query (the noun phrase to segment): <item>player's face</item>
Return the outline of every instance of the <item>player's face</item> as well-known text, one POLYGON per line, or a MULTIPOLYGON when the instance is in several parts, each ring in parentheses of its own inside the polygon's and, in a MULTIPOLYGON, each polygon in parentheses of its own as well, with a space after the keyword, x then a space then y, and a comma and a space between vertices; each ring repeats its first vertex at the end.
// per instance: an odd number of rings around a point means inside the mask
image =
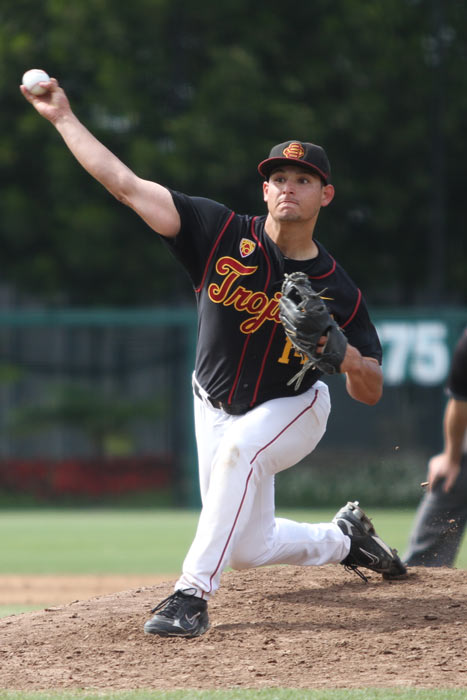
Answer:
POLYGON ((324 185, 320 177, 299 167, 293 166, 286 166, 273 172, 268 180, 263 185, 263 193, 270 215, 279 222, 291 222, 308 221, 316 218, 321 207, 329 204, 334 195, 334 188, 330 185, 324 185))

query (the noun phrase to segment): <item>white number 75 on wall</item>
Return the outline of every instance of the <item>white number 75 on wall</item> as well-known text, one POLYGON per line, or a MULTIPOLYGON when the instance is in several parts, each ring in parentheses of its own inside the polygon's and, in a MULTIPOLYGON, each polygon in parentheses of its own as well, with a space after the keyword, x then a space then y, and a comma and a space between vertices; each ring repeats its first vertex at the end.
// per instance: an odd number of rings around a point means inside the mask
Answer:
POLYGON ((376 325, 384 351, 383 364, 383 369, 386 385, 396 385, 408 381, 427 386, 442 384, 448 375, 450 360, 450 353, 447 341, 448 329, 445 323, 441 321, 384 321, 376 325))

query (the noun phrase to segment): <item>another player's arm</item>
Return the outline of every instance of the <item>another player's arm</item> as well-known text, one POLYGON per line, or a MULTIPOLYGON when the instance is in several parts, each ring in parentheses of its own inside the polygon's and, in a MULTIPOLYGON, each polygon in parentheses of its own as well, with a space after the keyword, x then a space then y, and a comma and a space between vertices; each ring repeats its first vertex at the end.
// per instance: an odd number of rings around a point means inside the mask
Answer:
POLYGON ((439 479, 444 479, 443 489, 446 493, 452 488, 460 472, 465 434, 467 429, 467 401, 450 398, 446 406, 443 423, 444 441, 444 452, 431 458, 428 465, 428 475, 429 489, 431 489, 439 479))
POLYGON ((462 457, 464 438, 467 427, 467 401, 450 398, 447 404, 444 417, 444 423, 443 427, 444 431, 445 451, 450 460, 460 463, 462 457))
POLYGON ((374 358, 362 356, 358 349, 348 343, 347 345, 345 356, 340 368, 342 373, 346 374, 346 388, 349 395, 354 399, 370 405, 375 405, 381 397, 383 392, 383 373, 378 361, 374 358))
POLYGON ((117 199, 131 208, 152 228, 163 236, 173 237, 178 233, 180 226, 180 219, 169 191, 161 185, 140 178, 89 132, 72 111, 65 93, 56 80, 51 78, 46 95, 33 96, 25 87, 21 85, 21 91, 24 96, 36 109, 41 115, 52 123, 60 134, 69 149, 81 165, 117 199))

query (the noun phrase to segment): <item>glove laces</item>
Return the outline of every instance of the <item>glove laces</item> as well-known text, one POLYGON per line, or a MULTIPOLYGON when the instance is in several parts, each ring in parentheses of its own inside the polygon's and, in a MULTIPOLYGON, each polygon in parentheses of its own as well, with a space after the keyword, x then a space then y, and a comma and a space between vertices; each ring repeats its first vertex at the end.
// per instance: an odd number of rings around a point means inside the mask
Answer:
POLYGON ((314 367, 314 364, 309 358, 301 368, 298 373, 295 374, 287 383, 288 386, 296 382, 294 388, 296 390, 298 390, 303 380, 305 373, 310 369, 314 367))

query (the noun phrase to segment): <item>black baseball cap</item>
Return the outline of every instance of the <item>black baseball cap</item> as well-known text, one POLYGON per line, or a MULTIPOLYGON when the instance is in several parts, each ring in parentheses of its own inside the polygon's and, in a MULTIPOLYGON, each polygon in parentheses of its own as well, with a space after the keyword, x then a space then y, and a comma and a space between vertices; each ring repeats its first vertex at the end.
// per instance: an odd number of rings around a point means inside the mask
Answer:
POLYGON ((296 164, 317 174, 321 177, 325 184, 329 183, 331 175, 330 163, 324 150, 321 146, 311 143, 292 140, 277 145, 272 148, 268 158, 259 163, 258 168, 259 173, 268 180, 272 171, 277 168, 282 166, 296 164))

